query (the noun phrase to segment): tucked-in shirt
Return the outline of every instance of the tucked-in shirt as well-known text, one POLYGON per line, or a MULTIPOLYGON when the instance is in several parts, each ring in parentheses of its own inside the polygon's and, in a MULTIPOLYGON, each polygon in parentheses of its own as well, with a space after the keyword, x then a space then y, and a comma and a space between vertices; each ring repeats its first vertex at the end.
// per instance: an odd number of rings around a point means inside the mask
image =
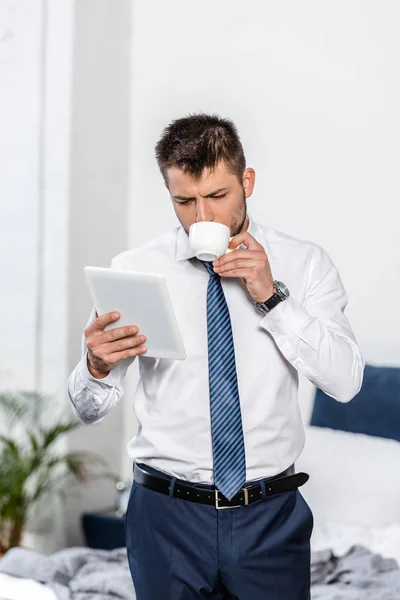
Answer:
MULTIPOLYGON (((349 402, 361 388, 365 362, 345 313, 348 298, 339 274, 327 252, 318 244, 297 238, 258 223, 249 216, 248 232, 262 245, 269 260, 273 278, 283 282, 289 289, 291 295, 264 315, 260 313, 244 284, 238 277, 220 277, 230 314, 244 437, 247 481, 275 475, 295 463, 305 443, 305 432, 298 402, 299 372, 336 401, 349 402)), ((127 449, 132 461, 147 464, 177 478, 194 482, 214 484, 210 410, 207 323, 207 289, 210 276, 204 264, 195 257, 184 228, 179 226, 136 248, 122 252, 112 259, 111 267, 116 269, 161 273, 164 277, 187 355, 185 360, 156 358, 143 355, 123 359, 105 378, 97 379, 88 372, 86 339, 83 334, 81 359, 68 379, 68 391, 74 413, 87 425, 101 421, 120 400, 124 392, 124 379, 130 365, 138 359, 139 381, 131 401, 139 426, 127 449)), ((86 326, 96 320, 94 306, 86 326)))

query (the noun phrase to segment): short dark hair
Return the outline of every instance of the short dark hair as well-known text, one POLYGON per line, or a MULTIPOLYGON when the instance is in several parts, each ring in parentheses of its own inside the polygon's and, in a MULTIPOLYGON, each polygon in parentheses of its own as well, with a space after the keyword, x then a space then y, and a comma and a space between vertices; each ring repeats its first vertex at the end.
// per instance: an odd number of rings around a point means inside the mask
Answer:
POLYGON ((231 120, 214 114, 210 115, 198 113, 174 120, 163 130, 162 135, 155 147, 155 154, 158 165, 165 181, 167 181, 167 168, 176 167, 188 173, 196 179, 200 178, 205 168, 213 169, 221 160, 225 162, 227 169, 241 180, 243 172, 246 167, 246 162, 241 142, 236 127, 231 120))

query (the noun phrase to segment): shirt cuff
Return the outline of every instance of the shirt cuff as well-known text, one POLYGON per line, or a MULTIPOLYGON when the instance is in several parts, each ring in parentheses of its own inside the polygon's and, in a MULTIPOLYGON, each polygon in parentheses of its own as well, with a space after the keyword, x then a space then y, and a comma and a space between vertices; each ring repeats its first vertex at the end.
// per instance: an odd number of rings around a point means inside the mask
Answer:
POLYGON ((312 350, 316 352, 318 348, 318 339, 316 338, 313 325, 316 320, 305 309, 301 303, 297 301, 294 297, 289 296, 268 312, 262 320, 260 324, 262 328, 268 331, 274 336, 281 336, 294 335, 308 345, 312 350))
POLYGON ((115 384, 114 376, 112 370, 108 374, 105 378, 95 378, 90 372, 87 365, 87 359, 88 351, 86 351, 80 365, 80 372, 79 374, 81 379, 87 387, 93 391, 98 390, 98 386, 105 387, 113 387, 115 384))

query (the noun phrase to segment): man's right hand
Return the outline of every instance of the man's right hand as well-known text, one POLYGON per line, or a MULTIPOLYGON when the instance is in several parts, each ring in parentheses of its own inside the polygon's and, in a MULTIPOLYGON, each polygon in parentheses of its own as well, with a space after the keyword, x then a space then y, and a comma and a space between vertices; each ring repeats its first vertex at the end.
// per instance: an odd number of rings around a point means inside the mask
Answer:
POLYGON ((147 348, 141 345, 147 338, 143 335, 138 335, 138 326, 127 326, 113 329, 108 331, 104 331, 105 326, 115 321, 120 318, 119 313, 108 313, 99 317, 96 311, 96 320, 88 327, 84 331, 88 351, 87 358, 88 356, 87 364, 89 372, 96 378, 100 379, 106 377, 111 370, 117 366, 120 360, 133 356, 146 353, 147 348))

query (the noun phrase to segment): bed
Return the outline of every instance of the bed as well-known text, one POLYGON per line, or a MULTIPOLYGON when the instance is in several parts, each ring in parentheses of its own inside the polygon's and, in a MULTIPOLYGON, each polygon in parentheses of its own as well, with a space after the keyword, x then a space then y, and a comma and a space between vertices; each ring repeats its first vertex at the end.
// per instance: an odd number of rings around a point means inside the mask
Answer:
POLYGON ((306 443, 295 469, 307 471, 311 477, 301 491, 314 512, 314 528, 311 540, 312 556, 312 600, 400 600, 400 462, 400 367, 366 365, 362 389, 350 403, 340 403, 326 395, 320 389, 316 390, 311 418, 306 428, 306 443))
MULTIPOLYGON (((297 471, 303 470, 310 474, 310 479, 300 490, 314 513, 314 528, 311 540, 312 557, 311 564, 311 600, 400 600, 400 479, 398 475, 400 464, 400 368, 366 365, 362 389, 351 402, 343 404, 316 390, 310 423, 306 425, 306 444, 296 466, 297 471)), ((125 548, 110 550, 97 550, 86 548, 68 548, 48 557, 20 548, 11 550, 0 562, 0 600, 109 600, 113 599, 134 600, 135 596, 130 577, 125 548)))

